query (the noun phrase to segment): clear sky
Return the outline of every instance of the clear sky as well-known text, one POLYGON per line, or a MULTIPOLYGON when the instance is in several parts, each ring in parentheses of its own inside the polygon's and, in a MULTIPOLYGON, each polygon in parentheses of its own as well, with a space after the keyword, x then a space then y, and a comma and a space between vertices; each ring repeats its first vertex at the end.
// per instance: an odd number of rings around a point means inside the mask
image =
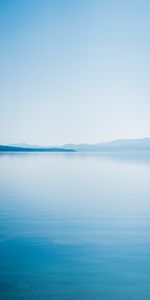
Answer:
POLYGON ((0 0, 0 80, 1 84, 0 91, 0 144, 23 142, 44 145, 87 142, 92 143, 120 138, 134 138, 150 136, 150 0, 144 0, 18 0, 0 0))

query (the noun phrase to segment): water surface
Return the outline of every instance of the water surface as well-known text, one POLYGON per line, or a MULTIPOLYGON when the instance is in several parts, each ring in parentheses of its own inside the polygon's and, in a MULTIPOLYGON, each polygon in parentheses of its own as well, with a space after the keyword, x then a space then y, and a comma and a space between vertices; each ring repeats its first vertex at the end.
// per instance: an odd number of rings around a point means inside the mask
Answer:
POLYGON ((27 154, 0 154, 0 300, 15 300, 79 300, 150 300, 150 156, 143 154, 121 155, 117 154, 107 155, 103 154, 55 153, 41 153, 27 154))

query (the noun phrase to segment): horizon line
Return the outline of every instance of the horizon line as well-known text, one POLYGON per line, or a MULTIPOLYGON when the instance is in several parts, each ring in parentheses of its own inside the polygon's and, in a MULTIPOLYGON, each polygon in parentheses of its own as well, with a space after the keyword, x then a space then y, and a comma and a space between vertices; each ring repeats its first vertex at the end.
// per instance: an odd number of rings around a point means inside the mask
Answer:
POLYGON ((98 141, 94 143, 82 142, 78 143, 68 142, 61 144, 53 144, 45 145, 36 143, 20 142, 16 142, 15 144, 15 142, 4 144, 5 143, 0 143, 0 145, 5 146, 10 146, 14 147, 18 145, 22 145, 22 147, 26 145, 27 146, 43 147, 47 148, 45 147, 63 147, 67 145, 91 145, 102 144, 114 142, 121 141, 131 141, 142 140, 146 140, 150 139, 150 137, 146 136, 148 137, 129 138, 118 138, 105 141, 98 141))

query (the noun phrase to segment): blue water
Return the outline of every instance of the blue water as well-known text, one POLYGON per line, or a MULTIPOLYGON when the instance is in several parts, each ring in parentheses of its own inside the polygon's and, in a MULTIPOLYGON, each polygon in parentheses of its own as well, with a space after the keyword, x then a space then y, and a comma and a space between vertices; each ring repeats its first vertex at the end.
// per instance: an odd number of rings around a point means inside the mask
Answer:
POLYGON ((7 300, 81 300, 150 300, 150 156, 143 154, 122 155, 116 154, 111 155, 97 154, 58 153, 30 154, 0 154, 0 300, 7 300))

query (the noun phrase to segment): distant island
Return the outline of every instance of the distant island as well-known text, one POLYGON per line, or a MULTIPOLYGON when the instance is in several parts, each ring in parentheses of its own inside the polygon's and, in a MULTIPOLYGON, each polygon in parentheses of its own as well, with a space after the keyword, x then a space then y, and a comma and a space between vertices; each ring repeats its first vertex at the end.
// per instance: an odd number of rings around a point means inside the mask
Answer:
POLYGON ((27 147, 11 146, 4 145, 0 145, 0 152, 74 152, 76 151, 72 149, 68 149, 56 147, 57 148, 49 147, 51 148, 43 147, 36 147, 36 148, 28 146, 30 147, 27 147))
POLYGON ((36 145, 21 144, 1 145, 0 146, 0 152, 129 152, 146 151, 150 151, 150 138, 144 138, 142 139, 121 139, 108 142, 99 143, 93 144, 85 144, 87 143, 79 144, 66 144, 62 146, 50 146, 44 147, 36 145))

